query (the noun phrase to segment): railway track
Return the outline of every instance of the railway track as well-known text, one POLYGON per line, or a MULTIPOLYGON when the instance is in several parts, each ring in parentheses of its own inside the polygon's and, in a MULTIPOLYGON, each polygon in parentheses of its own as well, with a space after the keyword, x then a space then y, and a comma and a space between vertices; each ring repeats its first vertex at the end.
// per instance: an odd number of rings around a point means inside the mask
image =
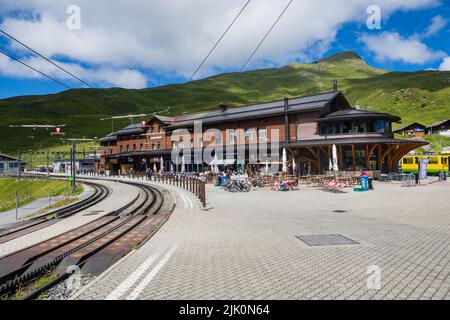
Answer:
POLYGON ((102 201, 109 196, 110 191, 106 186, 96 183, 84 181, 83 183, 93 188, 94 192, 89 197, 70 205, 35 217, 26 221, 16 223, 6 228, 0 230, 0 244, 39 230, 58 222, 62 219, 66 218, 84 210, 102 201))
POLYGON ((57 285, 62 281, 70 276, 72 270, 81 270, 82 274, 98 275, 125 255, 146 241, 164 222, 168 217, 170 213, 159 213, 164 200, 160 191, 145 184, 130 182, 121 182, 132 185, 140 189, 137 197, 124 206, 92 222, 61 235, 4 257, 0 259, 0 297, 10 298, 33 299, 37 298, 45 291, 57 285), (49 276, 52 280, 44 284, 36 285, 38 279, 49 276), (18 292, 22 293, 19 297, 18 292))

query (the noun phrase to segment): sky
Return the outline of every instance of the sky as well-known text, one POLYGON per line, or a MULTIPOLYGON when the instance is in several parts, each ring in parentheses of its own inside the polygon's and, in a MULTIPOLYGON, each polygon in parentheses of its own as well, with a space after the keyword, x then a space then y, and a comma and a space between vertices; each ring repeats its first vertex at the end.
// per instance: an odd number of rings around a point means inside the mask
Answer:
MULTIPOLYGON (((120 87, 138 89, 188 81, 194 71, 248 0, 114 0, 0 0, 0 28, 58 64, 96 88, 120 87)), ((450 70, 450 0, 294 0, 250 62, 245 70, 283 66, 294 61, 307 63, 346 50, 355 50, 369 65, 393 71, 450 70)), ((197 74, 194 80, 226 72, 238 72, 290 0, 252 0, 197 74)), ((0 98, 26 95, 54 93, 66 90, 66 88, 45 78, 0 53, 0 98)), ((84 84, 75 80, 54 66, 0 33, 0 50, 28 64, 73 88, 84 88, 84 84)))

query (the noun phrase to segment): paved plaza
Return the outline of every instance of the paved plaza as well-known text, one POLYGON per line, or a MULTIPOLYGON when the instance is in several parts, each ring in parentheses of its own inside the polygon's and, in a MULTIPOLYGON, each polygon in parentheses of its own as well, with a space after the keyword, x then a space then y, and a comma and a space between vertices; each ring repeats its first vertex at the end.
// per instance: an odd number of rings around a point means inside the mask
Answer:
MULTIPOLYGON (((363 193, 350 191, 345 194, 335 194, 303 186, 298 191, 280 192, 265 190, 253 190, 249 193, 228 193, 216 187, 207 186, 208 207, 204 211, 193 196, 174 187, 169 188, 177 194, 177 206, 172 216, 153 238, 82 290, 73 298, 78 299, 450 299, 450 183, 433 183, 426 186, 403 188, 398 183, 377 183, 374 191, 363 193), (309 235, 340 235, 349 240, 351 244, 309 246, 300 239, 309 235)), ((325 244, 328 237, 313 238, 316 243, 325 244)))

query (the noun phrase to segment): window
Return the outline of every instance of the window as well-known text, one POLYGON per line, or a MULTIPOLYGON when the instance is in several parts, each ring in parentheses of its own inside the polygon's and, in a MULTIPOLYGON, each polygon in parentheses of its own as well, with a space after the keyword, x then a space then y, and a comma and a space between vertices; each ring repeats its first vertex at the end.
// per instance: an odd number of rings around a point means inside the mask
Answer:
POLYGON ((136 144, 133 144, 133 151, 136 151, 136 144))
POLYGON ((342 123, 343 127, 342 133, 352 133, 352 123, 350 121, 346 121, 342 123))
POLYGON ((430 157, 430 161, 429 164, 437 164, 439 163, 438 158, 439 157, 430 157))
POLYGON ((265 128, 259 128, 258 131, 258 138, 261 139, 266 139, 267 137, 267 129, 265 128))
POLYGON ((157 144, 157 148, 159 151, 161 147, 161 143, 159 141, 157 144))
POLYGON ((247 139, 252 140, 253 138, 253 129, 247 129, 245 133, 245 135, 247 139))
POLYGON ((384 133, 385 131, 385 121, 383 120, 376 120, 375 127, 377 133, 384 133))
POLYGON ((448 159, 446 158, 442 158, 442 164, 445 165, 448 163, 448 159))
POLYGON ((366 121, 366 124, 367 132, 371 133, 376 132, 375 128, 375 124, 374 121, 368 120, 370 121, 366 121))
POLYGON ((129 145, 126 145, 126 152, 129 152, 129 145))
POLYGON ((403 158, 403 164, 414 164, 413 158, 403 158))
POLYGON ((362 122, 357 122, 355 123, 354 124, 354 133, 363 133, 365 132, 364 123, 362 122))
POLYGON ((235 130, 229 130, 229 144, 234 144, 236 139, 236 134, 235 130))
POLYGON ((143 144, 141 142, 140 147, 140 151, 144 150, 143 149, 143 144))
POLYGON ((120 153, 124 152, 123 151, 123 146, 121 144, 120 149, 120 153))

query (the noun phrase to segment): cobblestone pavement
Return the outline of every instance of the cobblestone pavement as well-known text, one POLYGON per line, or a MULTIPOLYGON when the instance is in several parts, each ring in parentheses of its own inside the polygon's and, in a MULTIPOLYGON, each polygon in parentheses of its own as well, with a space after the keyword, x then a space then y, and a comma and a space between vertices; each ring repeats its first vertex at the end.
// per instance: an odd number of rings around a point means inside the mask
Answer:
POLYGON ((64 233, 88 223, 101 217, 116 209, 121 207, 130 202, 138 195, 139 189, 133 186, 109 181, 95 181, 107 186, 112 190, 111 194, 107 198, 95 205, 72 216, 66 218, 45 228, 28 234, 19 238, 0 244, 0 257, 7 255, 11 253, 28 247, 49 239, 64 233))
POLYGON ((449 184, 434 184, 413 188, 403 188, 398 184, 377 183, 376 190, 366 193, 333 194, 302 186, 299 191, 281 192, 262 190, 232 194, 211 186, 207 188, 208 210, 201 210, 197 200, 185 192, 177 195, 177 207, 168 222, 141 248, 105 273, 78 294, 76 299, 450 299, 450 211, 448 207, 449 184), (341 234, 360 243, 351 245, 309 247, 295 236, 317 234, 341 234), (377 267, 380 272, 381 287, 377 290, 376 275, 377 267), (194 206, 186 205, 186 195, 194 206))

